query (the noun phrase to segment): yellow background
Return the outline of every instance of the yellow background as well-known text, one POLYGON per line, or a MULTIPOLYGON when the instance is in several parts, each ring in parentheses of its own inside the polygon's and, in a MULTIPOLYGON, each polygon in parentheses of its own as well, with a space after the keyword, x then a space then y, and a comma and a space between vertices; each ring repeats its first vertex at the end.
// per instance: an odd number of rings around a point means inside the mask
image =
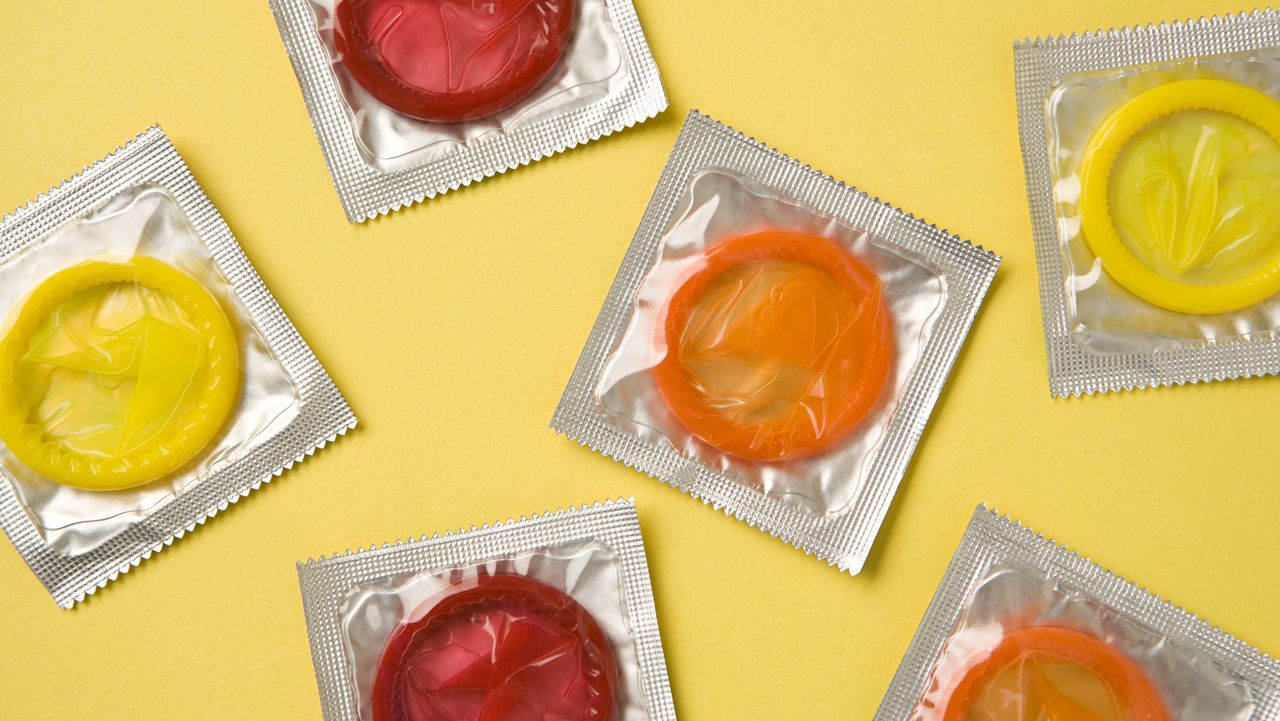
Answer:
POLYGON ((359 227, 346 224, 266 2, 10 1, 0 6, 0 208, 14 208, 153 123, 162 124, 272 290, 355 407, 361 428, 69 612, 58 610, 9 544, 0 547, 0 719, 318 719, 320 712, 293 563, 309 556, 611 497, 635 495, 643 526, 677 710, 683 719, 867 719, 874 711, 977 502, 986 501, 1271 653, 1280 655, 1280 552, 1277 420, 1280 381, 1267 378, 1054 402, 1048 395, 1036 276, 1016 126, 1011 46, 1015 38, 1243 10, 1237 5, 1188 0, 783 2, 636 0, 672 106, 656 121, 359 227), (1004 256, 1005 260, 862 575, 853 578, 550 432, 546 426, 685 115, 691 106, 1004 256))

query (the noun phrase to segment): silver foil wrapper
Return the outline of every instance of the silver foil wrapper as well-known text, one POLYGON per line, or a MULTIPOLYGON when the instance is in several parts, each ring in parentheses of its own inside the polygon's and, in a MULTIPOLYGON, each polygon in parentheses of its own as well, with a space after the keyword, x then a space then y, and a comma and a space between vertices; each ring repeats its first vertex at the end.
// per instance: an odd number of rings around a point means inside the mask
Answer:
POLYGON ((370 691, 382 651, 394 630, 424 604, 452 587, 495 572, 525 575, 568 594, 600 624, 613 649, 618 671, 614 718, 623 721, 674 721, 675 712, 661 643, 645 554, 634 502, 617 500, 443 534, 343 553, 298 564, 298 572, 323 715, 325 721, 369 721, 372 717, 370 691))
POLYGON ((653 117, 667 108, 667 99, 655 64, 631 0, 565 0, 577 3, 574 37, 557 67, 542 85, 511 108, 481 119, 450 123, 421 121, 399 113, 378 102, 349 75, 334 41, 333 18, 337 0, 271 0, 270 4, 348 221, 361 222, 617 132, 653 117))
POLYGON ((1 312, 12 311, 36 285, 51 274, 85 260, 125 261, 137 254, 158 258, 192 274, 219 299, 239 338, 242 385, 225 429, 189 465, 144 486, 118 491, 86 491, 39 478, 0 443, 0 522, 11 541, 59 606, 69 608, 350 429, 357 422, 348 404, 252 267, 231 232, 162 131, 155 126, 101 160, 0 221, 1 312))
POLYGON ((1155 84, 1193 77, 1217 77, 1243 84, 1275 97, 1280 93, 1280 13, 1268 11, 1024 41, 1014 44, 1019 131, 1035 244, 1051 394, 1059 397, 1275 374, 1280 371, 1280 310, 1274 298, 1231 313, 1195 317, 1155 307, 1119 288, 1079 242, 1079 220, 1075 197, 1080 184, 1071 166, 1081 143, 1072 139, 1082 122, 1097 123, 1127 98, 1155 84))
POLYGON ((1065 627, 1090 633, 1133 662, 1152 683, 1171 718, 1183 721, 1269 721, 1280 718, 1280 663, 1183 610, 1006 517, 981 505, 975 512, 876 714, 875 721, 927 721, 941 716, 942 698, 968 666, 985 658, 993 639, 998 639, 1010 623, 1065 627))
POLYGON ((852 574, 860 571, 934 405, 998 266, 1000 258, 823 174, 695 111, 689 116, 550 424, 556 431, 693 496, 852 574), (766 229, 784 229, 825 238, 852 255, 876 275, 894 327, 895 364, 877 403, 855 431, 821 454, 784 463, 750 462, 717 451, 676 423, 656 392, 650 371, 665 352, 651 341, 674 282, 690 273, 707 247, 723 239, 766 229))

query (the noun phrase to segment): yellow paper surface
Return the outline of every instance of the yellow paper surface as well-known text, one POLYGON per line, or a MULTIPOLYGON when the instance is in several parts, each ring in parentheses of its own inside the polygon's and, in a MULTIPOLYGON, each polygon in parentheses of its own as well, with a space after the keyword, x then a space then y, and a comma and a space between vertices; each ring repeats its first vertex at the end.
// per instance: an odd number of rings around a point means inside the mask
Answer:
POLYGON ((1266 378, 1056 402, 1048 394, 1035 265, 1016 128, 1011 43, 1017 38, 1251 9, 1200 0, 782 2, 636 0, 671 99, 671 109, 656 121, 359 227, 346 224, 266 0, 186 2, 0 2, 0 209, 16 207, 156 121, 163 126, 281 303, 362 418, 360 429, 134 570, 73 612, 59 611, 8 543, 0 547, 0 719, 318 719, 320 712, 293 563, 310 556, 611 497, 635 495, 644 531, 677 710, 684 719, 866 719, 874 712, 976 503, 986 501, 1267 651, 1280 655, 1280 445, 1275 439, 1280 381, 1266 378), (687 112, 693 106, 816 167, 1006 256, 862 576, 851 577, 550 432, 546 426, 687 112))

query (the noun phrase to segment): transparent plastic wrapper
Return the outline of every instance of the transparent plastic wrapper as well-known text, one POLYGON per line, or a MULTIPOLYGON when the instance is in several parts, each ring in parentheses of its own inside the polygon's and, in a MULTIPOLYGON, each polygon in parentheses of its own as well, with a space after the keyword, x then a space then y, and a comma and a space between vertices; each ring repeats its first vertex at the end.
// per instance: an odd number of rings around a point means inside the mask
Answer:
POLYGON ((307 561, 297 565, 325 721, 502 721, 553 719, 568 721, 673 721, 675 717, 640 530, 633 502, 619 500, 307 561))
POLYGON ((153 128, 3 220, 0 232, 0 519, 7 534, 59 605, 67 608, 355 425, 347 403, 256 274, 231 233, 160 128, 153 128))
POLYGON ((1014 48, 1020 131, 1039 273, 1051 392, 1060 396, 1273 374, 1280 370, 1280 97, 1280 16, 1269 11, 1212 19, 1022 42, 1014 48))
POLYGON ((1027 719, 1075 719, 1095 721, 1262 721, 1280 718, 1280 663, 1165 601, 987 508, 978 507, 876 715, 874 721, 991 721, 1027 719))
POLYGON ((658 72, 630 0, 294 0, 271 0, 271 6, 349 222, 360 222, 616 132, 655 116, 668 105, 658 72))
POLYGON ((854 574, 859 571, 940 391, 999 263, 998 257, 916 219, 694 112, 688 119, 551 423, 558 432, 653 476, 854 574))

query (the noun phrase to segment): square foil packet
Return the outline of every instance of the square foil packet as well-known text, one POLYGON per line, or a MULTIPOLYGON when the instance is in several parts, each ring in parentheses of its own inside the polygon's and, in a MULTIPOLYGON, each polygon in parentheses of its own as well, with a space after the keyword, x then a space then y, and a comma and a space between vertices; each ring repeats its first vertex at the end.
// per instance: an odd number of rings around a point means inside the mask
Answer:
POLYGON ((391 718, 413 718, 406 709, 432 708, 451 718, 471 718, 480 707, 490 714, 520 706, 521 718, 594 718, 618 721, 673 721, 675 716, 640 529, 633 501, 618 500, 340 554, 297 564, 323 717, 328 721, 368 721, 391 718))
POLYGON ((860 569, 998 265, 999 258, 792 159, 696 111, 689 116, 550 424, 556 431, 695 497, 852 574, 860 569))
POLYGON ((1145 719, 1149 721, 1268 721, 1280 717, 1280 662, 1031 530, 980 505, 975 512, 877 712, 874 721, 930 721, 934 719, 1013 718, 1145 719))
POLYGON ((356 419, 344 398, 252 267, 231 232, 162 131, 156 126, 0 221, 0 525, 58 605, 67 609, 355 426, 356 419))
POLYGON ((668 106, 661 80, 631 0, 536 0, 531 3, 472 3, 465 0, 435 0, 412 3, 382 3, 378 0, 269 0, 348 221, 361 222, 617 132, 655 116, 668 106), (518 66, 546 74, 515 96, 470 113, 450 105, 464 96, 477 100, 492 89, 505 87, 518 66), (538 57, 547 52, 559 53, 549 67, 538 66, 538 57), (428 49, 449 57, 422 59, 428 49), (359 43, 381 43, 367 53, 359 43), (449 78, 437 77, 441 64, 448 69, 449 78))
POLYGON ((1068 396, 1277 374, 1280 365, 1280 181, 1280 14, 1268 11, 1019 42, 1014 47, 1019 129, 1037 260, 1051 395, 1068 396))

